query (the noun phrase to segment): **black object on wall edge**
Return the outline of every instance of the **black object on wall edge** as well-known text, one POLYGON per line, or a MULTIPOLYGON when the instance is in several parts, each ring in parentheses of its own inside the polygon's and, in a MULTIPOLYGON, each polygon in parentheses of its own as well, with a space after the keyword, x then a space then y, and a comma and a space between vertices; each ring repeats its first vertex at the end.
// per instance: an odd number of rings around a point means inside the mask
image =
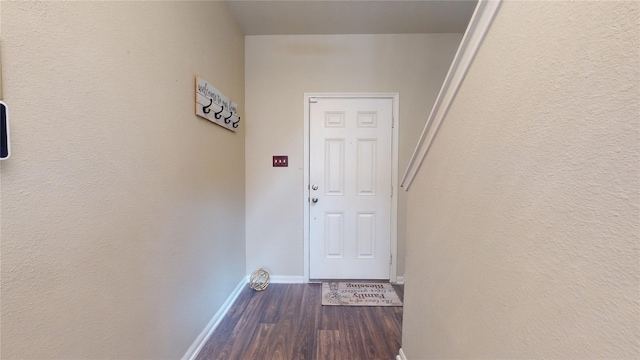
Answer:
POLYGON ((10 149, 9 124, 8 113, 6 104, 0 101, 0 160, 8 159, 10 155, 10 149))

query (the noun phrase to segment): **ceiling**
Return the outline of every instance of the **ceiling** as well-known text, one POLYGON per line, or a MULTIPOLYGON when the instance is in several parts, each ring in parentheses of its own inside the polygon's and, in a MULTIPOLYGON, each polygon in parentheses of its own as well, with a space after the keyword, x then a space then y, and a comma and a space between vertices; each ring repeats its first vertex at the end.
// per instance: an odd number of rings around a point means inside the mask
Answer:
POLYGON ((478 1, 472 0, 415 0, 411 1, 401 0, 276 0, 225 0, 228 6, 245 35, 291 35, 314 34, 397 34, 420 33, 463 33, 478 1))

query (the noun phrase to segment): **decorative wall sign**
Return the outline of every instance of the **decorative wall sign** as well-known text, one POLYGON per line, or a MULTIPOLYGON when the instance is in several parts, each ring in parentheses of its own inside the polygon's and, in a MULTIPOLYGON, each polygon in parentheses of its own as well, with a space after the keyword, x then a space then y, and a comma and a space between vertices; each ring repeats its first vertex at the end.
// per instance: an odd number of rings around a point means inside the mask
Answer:
POLYGON ((240 118, 237 113, 237 105, 206 81, 198 76, 196 76, 196 115, 204 118, 223 127, 235 132, 240 124, 240 118))

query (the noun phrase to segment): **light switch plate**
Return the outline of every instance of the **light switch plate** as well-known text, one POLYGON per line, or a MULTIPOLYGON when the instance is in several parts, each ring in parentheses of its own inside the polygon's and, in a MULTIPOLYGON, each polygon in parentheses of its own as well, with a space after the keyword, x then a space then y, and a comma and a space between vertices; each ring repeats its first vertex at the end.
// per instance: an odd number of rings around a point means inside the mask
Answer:
POLYGON ((284 155, 281 155, 277 156, 273 156, 273 167, 288 167, 288 156, 284 155))

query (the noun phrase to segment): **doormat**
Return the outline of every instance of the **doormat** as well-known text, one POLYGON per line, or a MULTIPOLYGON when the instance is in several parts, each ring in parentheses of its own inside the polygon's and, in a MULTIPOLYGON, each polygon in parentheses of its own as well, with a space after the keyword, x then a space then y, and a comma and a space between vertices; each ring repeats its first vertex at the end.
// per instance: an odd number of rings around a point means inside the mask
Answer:
POLYGON ((391 284, 387 283, 355 282, 322 282, 322 305, 362 306, 403 306, 391 284))

